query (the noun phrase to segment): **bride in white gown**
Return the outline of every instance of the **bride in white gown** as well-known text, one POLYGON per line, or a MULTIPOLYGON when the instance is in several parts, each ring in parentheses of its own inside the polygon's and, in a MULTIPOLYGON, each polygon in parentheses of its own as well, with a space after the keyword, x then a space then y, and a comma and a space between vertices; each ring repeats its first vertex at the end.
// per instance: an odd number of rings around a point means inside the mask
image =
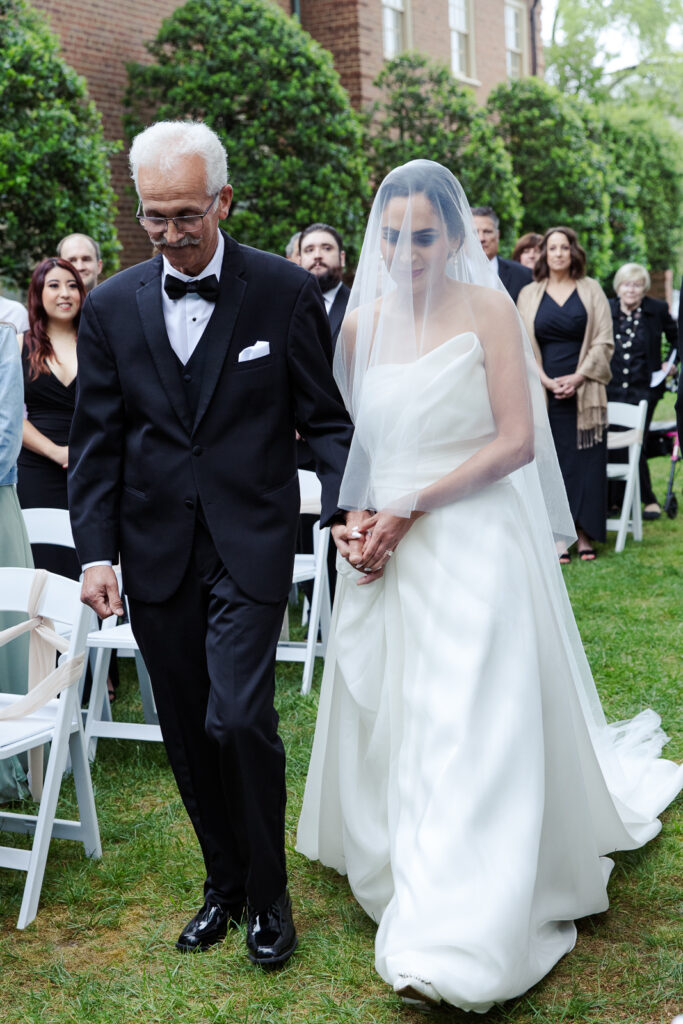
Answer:
POLYGON ((480 248, 463 191, 448 170, 429 161, 415 161, 390 173, 375 200, 335 361, 335 375, 356 427, 340 499, 341 508, 372 510, 358 528, 363 540, 344 549, 356 567, 338 557, 339 578, 316 732, 297 840, 298 850, 346 874, 356 899, 377 923, 376 968, 406 1000, 441 1001, 478 1013, 535 985, 576 942, 574 919, 606 909, 611 851, 639 847, 659 832, 657 816, 683 785, 683 769, 659 757, 665 739, 653 710, 616 725, 606 724, 565 591, 557 555, 572 539, 573 527, 552 445, 537 370, 517 312, 480 248))

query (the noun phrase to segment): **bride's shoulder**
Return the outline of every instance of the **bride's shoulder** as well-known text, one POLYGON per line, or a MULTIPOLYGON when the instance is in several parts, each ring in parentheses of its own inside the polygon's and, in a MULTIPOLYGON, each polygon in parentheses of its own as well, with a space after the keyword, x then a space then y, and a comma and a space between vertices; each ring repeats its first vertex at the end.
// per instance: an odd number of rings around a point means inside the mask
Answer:
POLYGON ((358 330, 359 321, 372 317, 373 325, 373 331, 377 323, 382 305, 382 299, 378 298, 372 303, 366 303, 356 307, 345 315, 342 326, 341 335, 352 342, 355 338, 358 330))

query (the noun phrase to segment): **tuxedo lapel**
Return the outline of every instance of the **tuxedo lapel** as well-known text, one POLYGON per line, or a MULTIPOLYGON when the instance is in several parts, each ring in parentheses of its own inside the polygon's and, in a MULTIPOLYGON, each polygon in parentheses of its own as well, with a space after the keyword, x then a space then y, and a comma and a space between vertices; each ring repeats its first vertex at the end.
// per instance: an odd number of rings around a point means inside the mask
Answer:
POLYGON ((349 290, 347 286, 342 284, 336 295, 330 310, 329 319, 333 348, 334 349, 338 335, 347 306, 349 294, 349 290))
POLYGON ((237 243, 224 232, 225 248, 220 278, 220 289, 215 308, 202 337, 202 343, 206 348, 200 395, 193 430, 197 429, 213 396, 223 365, 229 349, 235 324, 246 290, 246 282, 242 276, 244 270, 242 258, 237 243))
POLYGON ((185 393, 183 391, 175 356, 171 347, 166 330, 163 314, 161 295, 161 277, 162 257, 158 256, 147 265, 149 272, 142 280, 136 295, 139 313, 146 342, 150 350, 157 372, 174 412, 189 434, 192 429, 192 421, 185 393))

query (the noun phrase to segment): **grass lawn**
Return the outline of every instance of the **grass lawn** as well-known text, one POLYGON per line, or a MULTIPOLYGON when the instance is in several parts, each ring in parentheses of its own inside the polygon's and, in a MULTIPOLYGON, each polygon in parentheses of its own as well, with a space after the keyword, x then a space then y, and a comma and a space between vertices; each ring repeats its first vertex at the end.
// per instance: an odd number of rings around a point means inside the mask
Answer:
MULTIPOLYGON (((405 1008, 377 976, 373 966, 374 926, 351 898, 345 879, 293 852, 293 845, 315 719, 320 676, 318 665, 313 697, 299 696, 300 669, 295 665, 278 668, 278 705, 288 758, 288 856, 292 897, 300 938, 300 951, 280 973, 264 974, 246 961, 243 930, 231 933, 223 944, 202 955, 182 956, 172 947, 178 932, 201 904, 202 862, 161 746, 101 739, 93 773, 104 855, 98 863, 86 860, 79 845, 58 840, 52 842, 37 920, 22 933, 15 929, 25 874, 0 870, 0 1020, 13 1024, 153 1024, 288 1024, 425 1022, 426 1014, 405 1008)), ((681 800, 663 815, 663 833, 643 850, 618 855, 610 884, 611 907, 607 913, 580 921, 577 947, 533 991, 483 1016, 442 1010, 430 1015, 437 1021, 527 1024, 667 1024, 683 1007, 683 931, 681 927, 681 800)), ((608 719, 627 718, 650 705, 660 712, 671 739, 666 755, 683 760, 681 681, 683 677, 683 467, 676 482, 682 513, 647 524, 642 544, 628 540, 624 554, 614 555, 612 534, 593 565, 573 561, 563 571, 608 719)), ((115 713, 122 716, 134 709, 134 679, 125 661, 115 713)), ((669 462, 660 458, 651 462, 656 492, 663 501, 669 462)), ((74 812, 69 781, 58 814, 74 812)), ((658 417, 672 415, 670 397, 658 417)), ((24 846, 23 836, 9 839, 24 846)))

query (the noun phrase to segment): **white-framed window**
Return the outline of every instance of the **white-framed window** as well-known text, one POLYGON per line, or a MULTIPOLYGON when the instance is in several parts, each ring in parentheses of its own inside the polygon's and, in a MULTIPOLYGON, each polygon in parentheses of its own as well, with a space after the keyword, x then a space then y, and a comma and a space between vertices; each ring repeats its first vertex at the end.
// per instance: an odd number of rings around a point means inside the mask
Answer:
POLYGON ((474 79, 472 12, 470 0, 448 0, 448 9, 451 47, 451 67, 454 75, 461 78, 474 79))
POLYGON ((505 4, 505 26, 506 66, 507 74, 510 79, 520 79, 527 71, 527 39, 526 24, 527 8, 525 3, 509 0, 505 4))
POLYGON ((383 45, 385 58, 390 59, 407 49, 406 17, 406 0, 382 0, 383 45))

